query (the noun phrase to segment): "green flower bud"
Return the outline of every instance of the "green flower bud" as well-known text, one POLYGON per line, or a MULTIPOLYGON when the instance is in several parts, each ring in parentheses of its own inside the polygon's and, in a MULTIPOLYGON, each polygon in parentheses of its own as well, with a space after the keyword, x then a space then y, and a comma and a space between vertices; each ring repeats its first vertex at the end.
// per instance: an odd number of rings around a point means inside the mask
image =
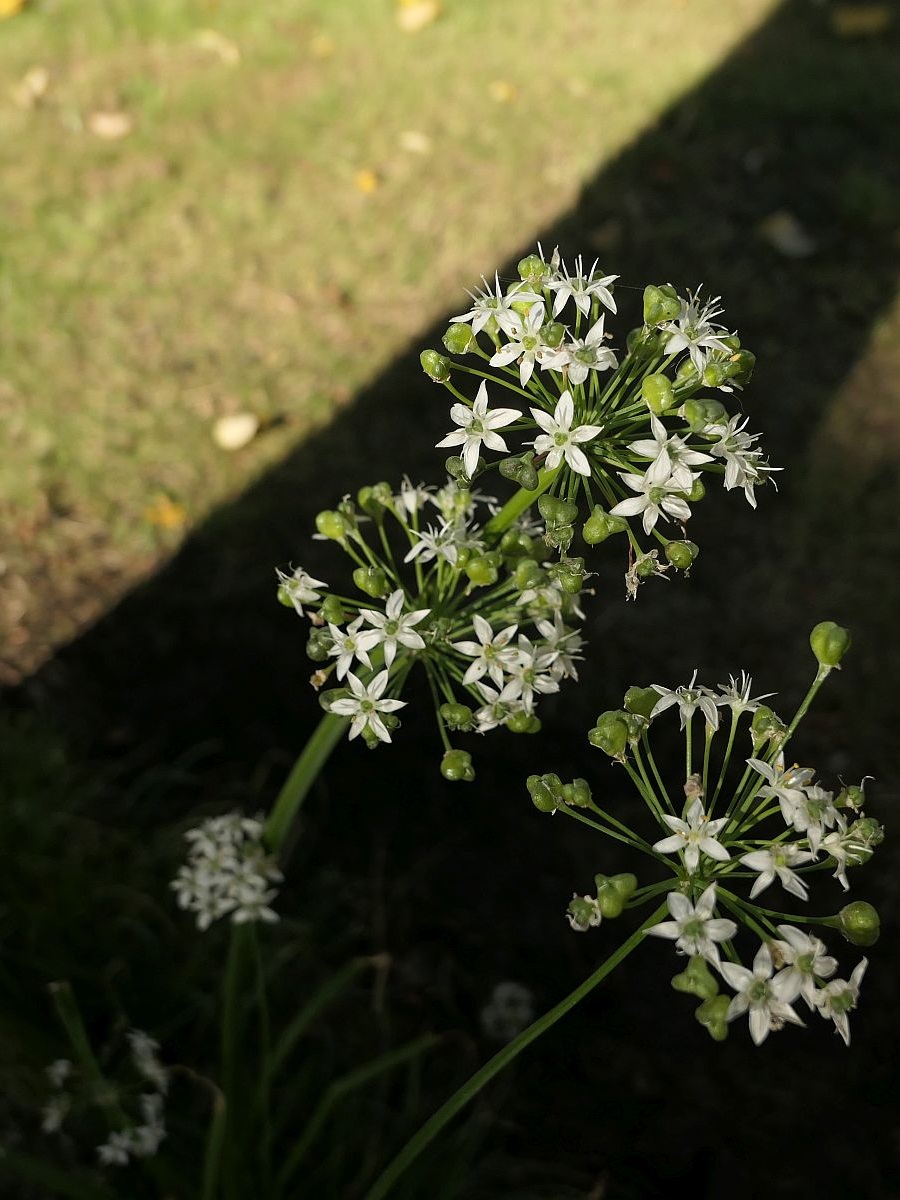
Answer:
POLYGON ((315 521, 317 531, 325 537, 337 541, 343 541, 353 529, 352 524, 345 515, 338 511, 326 510, 317 514, 315 521))
POLYGON ((455 354, 465 354, 476 340, 469 324, 455 323, 450 325, 442 339, 444 345, 448 352, 455 354))
POLYGON ((465 565, 464 570, 471 582, 477 586, 490 586, 496 583, 499 577, 497 566, 492 563, 488 555, 478 555, 471 558, 465 565))
POLYGON ((453 731, 468 729, 471 724, 473 713, 471 708, 464 704, 452 702, 441 704, 439 711, 440 716, 448 727, 453 731))
POLYGON ((588 741, 595 747, 600 749, 613 758, 624 760, 626 748, 628 744, 630 730, 626 719, 628 714, 614 710, 603 713, 598 717, 594 728, 588 732, 588 741))
POLYGON ((538 507, 541 514, 548 526, 559 525, 570 525, 578 518, 578 505, 549 495, 542 495, 538 501, 538 507))
POLYGON ((625 339, 627 352, 640 359, 649 359, 663 352, 666 335, 646 326, 641 326, 629 331, 625 339))
POLYGON ((531 254, 518 261, 518 272, 521 280, 533 290, 541 291, 544 280, 550 275, 550 267, 537 254, 531 254))
POLYGON ((831 621, 824 621, 815 626, 810 635, 810 645, 815 656, 820 665, 829 669, 837 668, 851 645, 851 636, 848 630, 831 621))
POLYGON ((615 533, 624 532, 628 527, 627 520, 619 516, 613 516, 603 510, 600 505, 595 505, 591 515, 583 526, 582 533, 585 542, 590 545, 599 544, 615 533))
POLYGON ((471 755, 466 751, 451 749, 445 753, 442 759, 440 768, 442 776, 449 781, 459 781, 470 782, 474 780, 475 773, 471 763, 471 755))
POLYGON ((676 291, 670 284, 660 286, 650 285, 645 288, 643 296, 643 317, 646 324, 650 326, 656 326, 668 321, 675 320, 680 315, 682 306, 676 291))
POLYGON ((391 505, 393 497, 392 488, 385 482, 380 482, 374 485, 361 487, 357 495, 357 499, 360 509, 370 517, 377 520, 382 518, 386 507, 391 505))
POLYGON ((352 695, 349 688, 341 688, 329 689, 319 693, 318 698, 319 705, 327 712, 330 712, 332 703, 340 699, 348 698, 352 695))
POLYGON ((727 1015, 730 1004, 730 998, 726 995, 717 995, 703 1001, 696 1011, 695 1016, 699 1023, 705 1027, 713 1039, 720 1042, 726 1040, 728 1033, 727 1015))
POLYGON ((641 394, 650 411, 658 416, 663 414, 675 405, 676 399, 672 383, 666 375, 659 373, 650 375, 644 378, 641 385, 641 394))
POLYGON ((709 425, 726 424, 728 419, 727 411, 721 403, 714 399, 690 399, 685 402, 683 410, 684 418, 693 432, 699 432, 709 425))
POLYGON ((699 553, 699 547, 691 541, 673 541, 666 544, 665 549, 665 555, 668 561, 679 570, 688 571, 699 553))
POLYGON ((306 652, 311 661, 319 663, 327 661, 332 642, 329 632, 324 629, 314 627, 310 630, 306 646, 306 652))
POLYGON ((546 345, 552 348, 557 348, 562 342, 567 327, 559 322, 551 321, 542 326, 541 335, 543 340, 546 345))
POLYGON ((751 720, 751 733, 754 749, 768 741, 779 742, 786 732, 786 725, 771 708, 765 705, 759 705, 751 720))
POLYGON ((739 350, 741 347, 741 339, 737 334, 723 335, 720 340, 728 349, 734 352, 739 350))
POLYGON ((509 458, 502 460, 499 464, 499 471, 502 476, 516 483, 525 490, 533 491, 539 486, 539 475, 532 463, 534 453, 530 452, 521 458, 509 458))
POLYGON ((845 906, 837 916, 838 927, 846 939, 855 946, 868 947, 876 943, 880 933, 880 919, 876 909, 866 901, 855 901, 845 906))
POLYGON ((546 578, 546 573, 537 563, 530 559, 522 559, 516 564, 513 574, 514 581, 517 588, 522 591, 536 586, 546 578))
POLYGON ((570 558, 551 565, 548 570, 549 575, 557 580, 564 591, 571 595, 577 595, 583 587, 585 574, 583 558, 570 558))
POLYGON ((688 358, 683 360, 678 366, 676 370, 676 380, 681 383, 689 385, 699 381, 699 376, 697 370, 692 361, 688 358))
POLYGON ((388 595, 390 587, 386 574, 380 567, 357 567, 352 574, 353 582, 360 591, 374 599, 380 599, 388 595))
POLYGON ((539 732, 541 728, 541 723, 534 713, 519 712, 509 715, 505 723, 507 729, 511 732, 519 734, 533 734, 539 732))
POLYGON ((707 365, 702 374, 702 380, 705 386, 717 388, 723 384, 728 377, 727 364, 719 362, 714 363, 710 362, 707 365))
POLYGON ((536 808, 543 812, 553 812, 563 804, 562 784, 559 776, 551 773, 542 776, 532 775, 528 777, 526 783, 529 793, 536 808))
MULTIPOLYGON (((693 481, 691 489, 687 494, 687 498, 690 503, 696 503, 702 500, 706 494, 706 488, 701 478, 698 477, 693 481)), ((697 551, 699 554, 699 547, 697 551)))
POLYGON ((346 614, 342 604, 338 597, 333 595, 327 595, 323 601, 320 610, 320 614, 324 620, 331 624, 338 625, 342 624, 346 618, 346 614))
POLYGON ((601 913, 605 917, 611 919, 619 916, 623 910, 627 901, 634 892, 637 886, 637 879, 632 873, 626 873, 609 877, 602 875, 598 875, 594 878, 597 889, 597 898, 601 913))
POLYGON ((422 352, 420 356, 420 362, 425 373, 435 382, 444 383, 449 380, 451 372, 451 364, 449 360, 434 350, 429 349, 422 352))
POLYGON ((718 985, 704 958, 700 956, 694 956, 690 960, 686 969, 671 980, 671 985, 676 991, 693 995, 702 1000, 710 1000, 718 994, 718 985))
POLYGON ((652 711, 660 699, 659 693, 652 688, 643 688, 636 686, 632 686, 627 691, 624 698, 624 707, 629 713, 641 716, 649 721, 652 711))
POLYGON ((755 365, 756 357, 752 352, 745 350, 740 350, 729 359, 726 365, 727 377, 740 386, 746 385, 751 378, 755 365))
POLYGON ((466 472, 464 463, 460 456, 455 455, 448 457, 445 461, 445 469, 450 476, 455 480, 460 488, 464 487, 469 478, 466 472))

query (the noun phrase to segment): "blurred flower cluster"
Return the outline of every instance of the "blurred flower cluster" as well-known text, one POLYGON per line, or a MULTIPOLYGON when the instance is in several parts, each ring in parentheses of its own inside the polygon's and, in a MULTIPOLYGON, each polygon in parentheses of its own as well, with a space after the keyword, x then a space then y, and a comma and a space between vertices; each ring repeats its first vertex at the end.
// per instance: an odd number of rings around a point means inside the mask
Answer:
POLYGON ((210 818, 184 835, 190 844, 188 860, 180 869, 171 886, 175 891, 179 907, 196 914, 198 929, 205 930, 217 919, 229 914, 233 922, 239 924, 251 921, 275 922, 278 916, 270 906, 278 891, 272 886, 283 880, 275 862, 263 845, 263 823, 261 819, 244 817, 237 812, 210 818))

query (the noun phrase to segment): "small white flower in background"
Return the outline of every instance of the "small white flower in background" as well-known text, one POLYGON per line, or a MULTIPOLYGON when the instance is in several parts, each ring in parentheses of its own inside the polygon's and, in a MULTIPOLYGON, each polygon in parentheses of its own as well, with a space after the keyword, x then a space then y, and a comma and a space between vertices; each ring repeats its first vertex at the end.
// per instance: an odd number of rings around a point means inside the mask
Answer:
POLYGON ((697 797, 686 812, 687 821, 663 813, 662 819, 675 833, 653 844, 653 849, 660 853, 682 852, 684 856, 684 864, 689 873, 696 872, 701 852, 717 861, 728 861, 732 855, 716 839, 716 835, 728 824, 728 818, 722 818, 711 821, 705 813, 701 800, 697 797))
POLYGON ((388 683, 389 675, 388 670, 383 670, 366 685, 354 674, 348 674, 347 681, 354 696, 334 700, 330 706, 330 711, 338 715, 352 717, 349 741, 360 735, 366 727, 371 730, 380 741, 391 743, 391 737, 379 715, 381 713, 392 713, 405 706, 406 702, 388 698, 382 698, 388 683))
POLYGON ((355 657, 370 670, 372 665, 367 652, 379 642, 379 633, 375 630, 362 630, 364 618, 360 614, 343 630, 329 622, 329 630, 334 643, 327 654, 337 657, 336 676, 338 680, 344 679, 355 657))
POLYGON ((682 309, 679 317, 661 327, 669 336, 666 343, 666 354, 671 355, 687 349, 691 361, 699 374, 704 371, 711 351, 718 350, 729 353, 729 348, 722 338, 728 335, 728 330, 711 322, 724 311, 718 305, 719 296, 700 306, 699 290, 695 293, 689 293, 688 298, 681 301, 682 309))
POLYGON ((641 457, 653 460, 644 477, 655 486, 663 484, 677 485, 682 491, 690 491, 696 475, 689 468, 712 461, 711 455, 690 449, 682 439, 670 433, 659 419, 651 413, 650 420, 653 438, 639 440, 629 445, 628 449, 641 457))
POLYGON ((514 312, 510 316, 510 322, 503 327, 510 341, 496 351, 489 361, 491 366, 506 366, 515 361, 519 362, 520 385, 524 389, 532 375, 536 364, 542 361, 548 349, 541 333, 545 314, 543 302, 538 302, 532 306, 524 319, 514 312))
POLYGON ((502 688, 504 683, 504 674, 517 659, 518 650, 508 644, 517 631, 517 625, 508 626, 495 635, 490 623, 478 614, 473 617, 474 632, 479 641, 464 641, 451 644, 461 653, 474 659, 462 678, 465 685, 475 682, 487 673, 497 686, 502 688))
POLYGON ((168 1088, 168 1071, 163 1066, 158 1058, 159 1044, 143 1031, 136 1029, 128 1030, 127 1038, 135 1066, 141 1075, 155 1086, 160 1093, 165 1094, 168 1088))
POLYGON ((826 979, 833 975, 838 965, 837 960, 825 953, 826 947, 820 939, 806 934, 792 926, 780 925, 776 928, 782 939, 773 943, 785 967, 778 974, 782 980, 783 998, 790 1003, 800 995, 812 1011, 817 1007, 817 992, 816 977, 826 979))
POLYGON ((750 899, 754 898, 771 885, 777 875, 785 890, 805 901, 808 897, 808 888, 794 871, 794 867, 815 860, 815 855, 791 843, 774 843, 767 849, 763 849, 743 855, 739 861, 753 870, 760 873, 750 890, 750 899))
POLYGON ((591 370, 600 371, 615 369, 619 364, 614 352, 603 344, 606 336, 604 331, 605 313, 594 324, 583 339, 575 339, 560 346, 555 352, 549 350, 541 360, 541 368, 549 370, 566 370, 568 381, 575 385, 584 384, 591 370))
POLYGON ((536 421, 544 432, 535 439, 534 448, 536 454, 546 454, 546 468, 555 469, 564 459, 572 470, 584 476, 591 476, 590 465, 584 453, 579 447, 597 437, 603 426, 581 425, 571 428, 574 417, 574 406, 571 393, 567 390, 562 393, 552 416, 540 409, 534 408, 530 410, 536 421))
POLYGON ((112 1131, 106 1141, 97 1147, 97 1156, 100 1163, 107 1166, 123 1166, 128 1164, 133 1147, 130 1131, 112 1131))
POLYGON ((498 276, 496 272, 494 289, 482 276, 483 290, 477 294, 470 293, 474 302, 472 308, 467 312, 451 318, 454 323, 472 323, 473 334, 479 334, 493 317, 501 329, 506 330, 518 315, 512 308, 513 303, 527 303, 540 301, 540 297, 520 283, 511 288, 508 294, 503 293, 498 276))
POLYGON ((739 682, 731 675, 729 685, 719 684, 721 696, 720 703, 730 708, 733 713, 737 716, 745 712, 755 713, 759 706, 761 701, 769 698, 775 693, 770 693, 751 698, 750 694, 752 690, 752 678, 743 670, 739 682))
POLYGON ((715 918, 716 896, 716 884, 710 884, 701 895, 694 906, 681 892, 673 891, 667 894, 667 904, 673 920, 662 922, 649 928, 646 932, 651 935, 675 940, 677 952, 690 956, 700 956, 718 967, 720 960, 718 944, 733 937, 737 931, 737 924, 728 918, 715 918))
POLYGON ((724 701, 703 685, 695 686, 696 669, 688 686, 682 685, 672 690, 656 684, 650 685, 661 697, 651 712, 651 720, 670 707, 677 704, 680 717, 680 728, 684 730, 688 721, 699 707, 710 729, 718 729, 719 721, 718 706, 724 701))
POLYGON ((49 1081, 54 1088, 61 1088, 67 1080, 71 1077, 73 1069, 73 1065, 71 1061, 66 1059, 57 1059, 45 1068, 45 1073, 49 1081))
POLYGON ((841 979, 831 981, 817 990, 815 995, 816 1005, 821 1015, 834 1021, 836 1031, 842 1038, 848 1047, 850 1043, 850 1034, 848 1014, 856 1007, 859 995, 860 985, 869 960, 863 958, 852 973, 849 982, 841 979))
POLYGON ((267 854, 261 842, 263 827, 261 821, 242 817, 238 812, 206 820, 198 827, 187 832, 185 837, 191 844, 187 863, 180 868, 172 885, 179 907, 196 914, 198 928, 204 930, 219 918, 229 914, 235 922, 260 919, 269 922, 279 919, 270 906, 277 893, 270 885, 282 881, 282 876, 273 858, 267 854))
POLYGON ((512 981, 497 984, 489 1002, 482 1010, 480 1016, 481 1026, 486 1036, 497 1041, 508 1042, 512 1040, 534 1020, 534 1003, 531 991, 523 985, 512 981))
POLYGON ((726 981, 738 994, 730 1002, 726 1019, 730 1021, 745 1013, 749 1013, 749 1026, 752 1039, 757 1046, 764 1041, 770 1031, 779 1029, 787 1022, 804 1025, 787 1000, 792 993, 794 985, 792 980, 780 973, 772 979, 773 961, 768 947, 764 942, 755 956, 752 970, 731 962, 719 963, 719 969, 726 981))
POLYGON ((297 567, 291 575, 277 569, 276 573, 279 581, 279 593, 288 598, 298 614, 304 616, 304 605, 312 604, 320 600, 320 593, 318 589, 325 588, 327 584, 310 576, 304 569, 297 567))
POLYGON ((461 455, 467 474, 471 477, 477 468, 480 450, 482 445, 492 450, 506 452, 508 448, 505 441, 495 430, 507 426, 522 416, 521 411, 509 408, 489 410, 486 384, 482 380, 471 410, 465 403, 457 402, 451 406, 450 417, 459 428, 451 432, 435 445, 439 448, 463 447, 461 455))
POLYGON ((366 608, 360 608, 360 614, 373 628, 375 640, 367 640, 366 650, 370 649, 377 645, 383 645, 384 663, 389 668, 393 665, 399 645, 415 650, 423 649, 425 645, 423 637, 412 629, 430 614, 431 609, 418 610, 403 614, 405 595, 402 588, 397 588, 387 599, 384 613, 366 608))
POLYGON ((139 1097, 144 1121, 126 1129, 111 1132, 105 1142, 96 1148, 100 1164, 112 1166, 125 1166, 132 1156, 136 1158, 147 1158, 155 1154, 166 1135, 163 1113, 163 1098, 157 1094, 144 1094, 139 1097))
POLYGON ((69 1096, 65 1094, 60 1094, 52 1097, 42 1109, 41 1131, 48 1134, 59 1132, 71 1106, 71 1101, 69 1096))
POLYGON ((401 483, 399 492, 394 498, 394 503, 398 506, 403 508, 408 516, 414 516, 428 501, 433 499, 432 489, 424 484, 414 485, 408 477, 404 477, 401 483))
POLYGON ((600 260, 595 260, 587 275, 584 275, 582 258, 580 254, 575 260, 575 271, 570 275, 564 263, 559 277, 548 284, 549 289, 556 293, 553 305, 553 316, 557 318, 571 297, 580 312, 587 317, 590 312, 592 298, 596 297, 604 306, 613 312, 617 312, 617 306, 609 286, 617 279, 618 275, 603 276, 595 280, 593 276, 600 260))
POLYGON ((655 482, 648 472, 643 475, 627 472, 619 472, 620 477, 627 486, 640 494, 621 501, 609 510, 611 515, 627 517, 642 514, 642 523, 645 534, 650 534, 660 517, 667 516, 683 523, 690 519, 691 511, 683 493, 690 490, 693 480, 685 487, 683 478, 677 479, 673 477, 661 482, 655 482))
POLYGON ((779 754, 774 763, 770 764, 761 759, 749 758, 745 762, 768 781, 758 792, 759 797, 778 799, 785 822, 792 825, 794 808, 805 801, 805 788, 812 780, 814 773, 812 769, 799 767, 795 765, 785 771, 783 754, 779 754))

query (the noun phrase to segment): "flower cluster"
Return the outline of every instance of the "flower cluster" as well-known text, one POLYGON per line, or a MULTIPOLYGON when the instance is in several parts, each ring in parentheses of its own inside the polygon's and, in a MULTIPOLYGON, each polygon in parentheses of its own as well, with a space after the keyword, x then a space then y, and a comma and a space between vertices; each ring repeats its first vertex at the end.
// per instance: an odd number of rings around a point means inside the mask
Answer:
POLYGON ((802 901, 808 900, 811 877, 830 868, 845 891, 849 888, 848 870, 867 862, 884 835, 878 822, 864 813, 864 785, 844 786, 836 794, 817 783, 812 768, 785 765, 784 749, 819 687, 850 645, 847 632, 829 622, 816 627, 810 641, 820 664, 813 685, 789 726, 764 702, 769 696, 751 697, 752 685, 746 673, 715 690, 695 682, 672 689, 659 685, 629 688, 622 709, 601 714, 588 739, 624 767, 663 836, 646 837, 595 805, 585 779, 564 785, 556 775, 532 776, 527 783, 535 805, 543 811, 577 813, 578 819, 645 854, 670 871, 669 879, 639 888, 635 875, 596 876, 596 895, 574 896, 567 913, 572 928, 583 931, 628 908, 665 895, 669 919, 651 924, 646 933, 675 942, 676 951, 691 961, 672 986, 702 999, 697 1016, 715 1038, 725 1037, 727 1022, 747 1013, 752 1039, 758 1044, 786 1023, 803 1024, 793 1005, 797 1000, 832 1021, 845 1042, 849 1042, 848 1012, 855 1007, 867 960, 861 960, 847 980, 834 978, 838 965, 821 940, 796 926, 817 923, 839 930, 857 945, 872 945, 878 936, 878 914, 865 902, 850 903, 834 917, 807 918, 758 906, 755 899, 774 885, 802 901), (658 716, 676 708, 685 738, 685 772, 678 793, 665 784, 651 750, 650 731, 658 716), (737 782, 728 787, 729 767, 743 720, 753 749, 737 782), (741 964, 733 941, 741 926, 762 941, 749 968, 741 964), (726 712, 730 712, 726 746, 714 769, 713 748, 726 712), (735 994, 720 995, 715 971, 735 994))
POLYGON ((386 483, 361 489, 355 504, 349 498, 316 519, 320 535, 336 541, 356 565, 351 574, 357 596, 326 592, 327 585, 300 569, 279 572, 279 599, 312 622, 306 652, 319 666, 311 681, 319 689, 331 680, 337 685, 320 693, 325 710, 349 720, 349 738, 361 737, 371 749, 389 741, 407 701, 399 699, 413 666, 421 664, 428 679, 445 753, 441 768, 446 779, 473 779, 471 755, 450 745, 450 733, 485 733, 502 725, 515 732, 536 732, 541 726, 535 712, 541 696, 558 691, 562 680, 575 677, 583 643, 574 622, 584 618, 577 601, 585 580, 583 559, 547 562, 539 528, 523 513, 496 513, 490 501, 452 483, 437 489, 404 482, 396 494, 386 483), (486 508, 489 520, 481 524, 478 507, 486 508))
POLYGON ((278 892, 272 885, 281 882, 282 875, 263 845, 263 824, 261 820, 243 817, 237 812, 208 819, 185 834, 190 846, 188 861, 180 868, 172 884, 179 906, 196 914, 198 929, 205 930, 216 920, 228 914, 235 923, 254 921, 275 922, 278 916, 270 906, 278 892))
POLYGON ((682 534, 692 508, 705 494, 704 478, 722 474, 726 490, 742 488, 749 503, 756 507, 755 488, 768 480, 771 470, 741 414, 728 412, 721 400, 701 394, 705 389, 731 395, 749 380, 755 360, 735 334, 716 322, 722 313, 717 299, 702 303, 697 293, 682 297, 669 285, 644 289, 643 323, 626 335, 624 351, 613 350, 605 324, 608 312, 616 313, 615 275, 604 275, 578 257, 570 271, 556 249, 547 260, 541 247, 519 263, 519 279, 504 289, 498 278, 473 295, 470 309, 454 318, 443 339, 452 359, 431 350, 422 354, 423 369, 455 397, 449 413, 454 427, 437 445, 458 450, 446 467, 465 486, 491 468, 527 489, 547 491, 540 501, 550 544, 567 553, 580 516, 584 541, 591 546, 623 531, 629 543, 628 593, 633 596, 640 580, 671 568, 689 569, 699 550, 682 534), (486 380, 516 403, 517 407, 493 406, 486 380), (657 541, 657 548, 645 550, 629 519, 638 517, 643 534, 657 541), (466 375, 480 380, 473 399, 462 385, 466 375), (668 538, 659 527, 670 523, 681 527, 681 537, 668 538), (488 453, 508 456, 488 462, 488 453))
POLYGON ((53 1092, 43 1111, 42 1128, 45 1133, 59 1132, 65 1122, 81 1111, 100 1107, 115 1124, 104 1141, 95 1148, 98 1161, 104 1166, 124 1166, 133 1158, 140 1159, 154 1156, 166 1135, 164 1111, 170 1073, 159 1060, 159 1044, 142 1030, 132 1029, 127 1032, 131 1073, 136 1073, 140 1081, 137 1086, 105 1081, 98 1087, 96 1080, 84 1080, 71 1060, 59 1059, 49 1065, 46 1074, 53 1092), (135 1110, 140 1114, 138 1120, 130 1110, 135 1110))

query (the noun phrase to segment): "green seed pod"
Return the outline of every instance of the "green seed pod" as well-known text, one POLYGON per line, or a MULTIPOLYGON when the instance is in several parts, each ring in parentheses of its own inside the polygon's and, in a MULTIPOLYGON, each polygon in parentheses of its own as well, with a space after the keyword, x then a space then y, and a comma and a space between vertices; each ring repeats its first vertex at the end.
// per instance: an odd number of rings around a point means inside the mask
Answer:
POLYGON ((846 807, 855 810, 861 809, 865 801, 864 788, 863 784, 858 785, 849 785, 841 789, 835 800, 836 807, 846 807))
POLYGON ((746 385, 751 378, 755 365, 756 357, 752 352, 745 350, 738 350, 726 364, 727 377, 740 386, 746 385))
POLYGON ((350 697, 352 694, 348 688, 337 688, 333 689, 329 689, 319 693, 318 700, 320 707, 330 713, 332 703, 338 700, 350 697))
POLYGON ((450 702, 440 705, 439 714, 447 726, 453 731, 468 729, 472 721, 473 711, 469 706, 459 703, 450 702))
POLYGON ((658 567, 655 551, 645 555, 637 559, 634 568, 635 574, 642 579, 649 578, 658 572, 658 567))
POLYGON ((488 555, 478 555, 472 557, 465 565, 465 573, 473 584, 477 586, 491 586, 497 582, 499 575, 497 566, 492 563, 488 555))
POLYGON ((611 710, 605 712, 598 717, 595 726, 588 734, 588 739, 593 746, 600 749, 613 758, 623 760, 628 743, 630 730, 627 720, 628 714, 621 711, 611 710))
POLYGON ((332 643, 331 635, 324 629, 314 627, 310 630, 306 646, 306 652, 311 661, 319 663, 327 661, 332 643))
POLYGON ((728 379, 727 364, 719 362, 713 363, 712 362, 707 364, 702 374, 702 380, 705 386, 709 387, 718 388, 728 379))
POLYGON ((360 488, 356 498, 361 510, 374 520, 379 520, 383 517, 385 509, 392 504, 393 496, 392 490, 388 484, 382 481, 374 485, 360 488))
POLYGON ((522 558, 516 565, 513 574, 514 581, 517 588, 523 591, 536 586, 546 579, 546 573, 534 560, 522 558))
POLYGON ((527 778, 526 785, 535 807, 544 812, 553 812, 563 804, 562 786, 559 776, 551 773, 542 776, 532 775, 527 778))
POLYGON ((683 360, 678 366, 676 370, 676 380, 682 384, 689 385, 693 384, 699 381, 699 376, 697 370, 692 361, 688 358, 683 360))
POLYGON ((741 346, 741 339, 737 334, 723 335, 719 340, 730 350, 733 352, 740 350, 741 346))
POLYGON ((688 571, 699 554, 699 548, 695 543, 688 541, 673 541, 666 544, 665 549, 665 555, 668 561, 679 570, 688 571))
POLYGON ((714 399, 688 399, 683 406, 684 418, 693 432, 699 432, 710 425, 726 424, 728 420, 728 415, 726 410, 720 402, 714 399))
POLYGON ((575 896, 567 907, 567 911, 571 918, 571 923, 574 928, 584 931, 593 926, 597 926, 600 922, 600 915, 595 905, 591 901, 589 897, 581 897, 575 896))
POLYGON ((545 344, 552 348, 557 348, 562 342, 566 330, 566 326, 556 321, 550 321, 543 326, 541 330, 541 336, 545 344))
POLYGON ((524 489, 531 491, 536 489, 539 484, 539 476, 532 464, 533 454, 530 453, 520 458, 509 458, 502 460, 499 464, 499 471, 502 476, 514 482, 524 489))
POLYGON ((374 599, 381 599, 388 595, 390 587, 386 574, 380 567, 357 567, 352 574, 353 582, 360 591, 374 599))
POLYGON ((451 372, 451 364, 448 359, 434 350, 424 350, 420 355, 420 362, 425 373, 436 383, 444 383, 449 380, 451 372))
POLYGON ((578 505, 549 495, 542 495, 538 501, 538 508, 548 527, 556 525, 563 526, 572 524, 578 517, 578 505))
POLYGON ((851 636, 848 630, 831 621, 824 621, 815 626, 810 635, 810 645, 815 656, 820 665, 829 669, 837 668, 851 645, 851 636))
POLYGON ((442 339, 444 347, 452 354, 465 354, 470 348, 475 340, 470 324, 455 323, 450 325, 442 339))
POLYGON ((576 595, 581 591, 584 583, 584 558, 568 558, 555 563, 548 568, 549 575, 557 580, 562 588, 567 594, 576 595))
POLYGON ((317 531, 325 537, 337 541, 344 541, 352 529, 352 523, 343 513, 333 510, 326 510, 317 514, 315 521, 317 531))
POLYGON ((645 288, 643 296, 643 317, 646 324, 650 326, 656 326, 668 321, 677 319, 681 312, 682 304, 672 284, 660 285, 662 286, 649 285, 645 288))
POLYGON ((640 715, 649 721, 653 710, 660 699, 659 693, 652 688, 643 688, 636 686, 632 686, 627 691, 624 698, 624 706, 628 713, 640 715))
POLYGON ((699 1023, 705 1027, 713 1039, 720 1042, 726 1040, 728 1033, 727 1015, 730 1004, 730 998, 726 995, 716 995, 707 999, 696 1009, 695 1016, 699 1023))
POLYGON ((700 956, 694 956, 690 960, 686 969, 671 980, 671 986, 677 991, 693 995, 702 1000, 710 1000, 718 994, 718 985, 704 958, 700 956))
POLYGON ((660 373, 650 375, 644 378, 641 385, 641 393, 644 400, 651 412, 658 416, 664 414, 676 404, 676 399, 672 382, 666 375, 660 373))
POLYGON ((463 488, 467 485, 468 479, 462 457, 454 455, 447 458, 444 465, 447 472, 457 483, 458 487, 463 488))
POLYGON ((759 705, 751 720, 751 733, 755 749, 767 741, 779 742, 786 732, 786 725, 771 708, 765 705, 759 705))
POLYGON ((459 781, 470 782, 474 780, 475 773, 471 763, 471 755, 467 752, 461 750, 451 749, 445 753, 442 759, 440 770, 444 778, 454 782, 459 781))
POLYGON ((570 524, 562 524, 560 525, 548 526, 545 536, 545 540, 548 545, 559 550, 563 554, 567 553, 574 538, 574 525, 570 524))
POLYGON ((578 808, 589 807, 592 801, 590 785, 584 778, 576 778, 569 784, 563 786, 564 798, 567 805, 578 808))
POLYGON ((324 620, 331 624, 338 625, 342 624, 346 618, 346 614, 342 604, 338 597, 333 595, 327 595, 323 601, 320 610, 320 614, 324 620))
POLYGON ((693 482, 691 489, 687 494, 687 498, 690 503, 696 503, 702 500, 706 495, 706 488, 701 478, 697 478, 693 482))
POLYGON ((540 291, 545 279, 550 275, 550 267, 536 254, 531 254, 518 261, 518 272, 521 280, 533 290, 540 291))
POLYGON ((629 527, 624 517, 610 515, 599 505, 595 505, 591 515, 585 523, 582 530, 582 535, 585 542, 590 545, 599 544, 615 533, 624 532, 629 527))
POLYGON ((846 939, 854 945, 861 947, 869 947, 877 942, 880 934, 880 919, 876 909, 866 901, 855 901, 845 906, 837 916, 838 927, 846 939))
POLYGON ((533 734, 539 732, 541 728, 541 722, 533 713, 517 712, 509 716, 505 723, 506 727, 510 732, 518 734, 533 734))
POLYGON ((609 877, 602 875, 597 875, 595 879, 598 903, 603 916, 611 919, 620 915, 627 901, 637 888, 637 879, 633 874, 627 873, 609 877))

